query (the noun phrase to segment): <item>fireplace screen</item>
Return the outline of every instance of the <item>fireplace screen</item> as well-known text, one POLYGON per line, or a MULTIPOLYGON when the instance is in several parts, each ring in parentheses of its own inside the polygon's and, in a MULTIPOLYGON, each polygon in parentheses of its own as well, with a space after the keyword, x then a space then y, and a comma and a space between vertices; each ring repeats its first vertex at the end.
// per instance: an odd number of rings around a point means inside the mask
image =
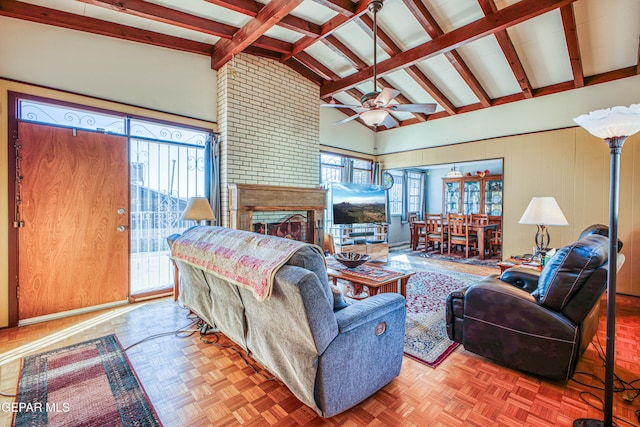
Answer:
POLYGON ((305 216, 300 214, 294 214, 283 219, 282 221, 268 224, 260 223, 254 224, 254 231, 285 238, 299 241, 308 242, 307 235, 307 220, 305 216))

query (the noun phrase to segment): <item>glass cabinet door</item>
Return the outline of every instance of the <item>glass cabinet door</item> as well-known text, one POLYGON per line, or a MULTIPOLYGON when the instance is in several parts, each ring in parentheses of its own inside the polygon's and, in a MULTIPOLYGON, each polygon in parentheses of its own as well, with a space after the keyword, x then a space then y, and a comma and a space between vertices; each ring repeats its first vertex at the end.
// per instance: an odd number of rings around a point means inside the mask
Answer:
POLYGON ((502 216, 502 180, 485 180, 485 190, 484 199, 485 213, 492 216, 502 216))
POLYGON ((450 182, 445 182, 444 193, 444 198, 445 202, 444 211, 445 214, 450 213, 460 213, 460 181, 454 181, 450 182))
POLYGON ((464 214, 476 214, 480 213, 480 204, 481 186, 480 181, 464 181, 464 214))

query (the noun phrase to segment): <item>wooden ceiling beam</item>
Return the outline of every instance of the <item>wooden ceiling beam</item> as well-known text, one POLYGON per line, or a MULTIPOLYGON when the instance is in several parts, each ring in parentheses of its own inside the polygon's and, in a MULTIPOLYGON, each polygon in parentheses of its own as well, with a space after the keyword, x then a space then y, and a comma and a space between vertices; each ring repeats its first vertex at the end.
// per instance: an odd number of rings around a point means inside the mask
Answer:
MULTIPOLYGON (((452 103, 430 80, 417 66, 413 65, 404 70, 416 81, 420 87, 424 90, 449 114, 456 114, 456 108, 452 103)), ((387 54, 392 57, 403 52, 385 32, 378 28, 378 41, 387 54)), ((373 20, 365 15, 354 21, 371 37, 373 37, 373 20)))
MULTIPOLYGON (((394 56, 402 51, 392 39, 378 26, 377 37, 377 44, 390 56, 394 56)), ((363 15, 353 21, 363 30, 363 31, 369 35, 369 37, 373 38, 373 22, 372 18, 368 15, 363 15)))
POLYGON ((89 4, 106 9, 139 17, 199 32, 203 32, 212 35, 225 39, 230 39, 238 28, 231 25, 220 23, 198 16, 193 15, 170 8, 141 0, 77 0, 83 3, 89 4))
MULTIPOLYGON (((392 57, 402 52, 401 48, 379 27, 377 33, 378 38, 377 41, 385 51, 388 54, 392 57)), ((364 15, 354 21, 373 39, 373 21, 368 15, 364 15)), ((431 90, 431 88, 436 88, 423 73, 415 66, 413 72, 422 81, 429 81, 428 85, 419 84, 423 89, 433 97, 431 90)), ((379 77, 377 84, 384 88, 386 87, 397 90, 387 81, 379 77), (386 86, 381 83, 386 81, 386 86)), ((419 113, 413 113, 416 118, 420 121, 424 121, 429 116, 419 113)), ((440 95, 444 98, 440 91, 434 92, 436 96, 440 95)), ((405 103, 413 103, 403 96, 405 103)), ((400 100, 400 94, 396 99, 400 100)))
MULTIPOLYGON (((337 13, 342 15, 346 17, 352 17, 356 12, 358 5, 350 0, 314 0, 314 2, 322 5, 332 10, 337 13)), ((369 0, 362 0, 359 2, 367 4, 369 0)))
POLYGON ((314 58, 306 52, 302 52, 292 58, 300 62, 312 71, 320 76, 324 79, 329 80, 335 80, 340 77, 327 67, 314 58))
MULTIPOLYGON (((204 0, 210 3, 254 18, 265 5, 252 0, 204 0)), ((306 36, 319 36, 322 27, 319 25, 291 15, 288 15, 280 21, 278 25, 288 29, 305 35, 306 36)))
MULTIPOLYGON (((78 0, 81 2, 127 14, 183 28, 216 36, 228 40, 240 29, 230 25, 218 23, 214 21, 141 0, 78 0)), ((262 36, 256 40, 254 44, 259 47, 272 50, 281 53, 288 53, 292 51, 293 44, 266 36, 262 36)))
MULTIPOLYGON (((523 65, 519 58, 512 41, 506 29, 495 33, 494 35, 518 83, 525 98, 533 98, 533 89, 527 75, 523 65)), ((494 0, 478 0, 478 2, 485 15, 490 15, 498 10, 494 0)), ((495 101, 494 99, 493 105, 495 105, 495 101)))
MULTIPOLYGON (((378 64, 379 75, 383 75, 409 66, 424 60, 452 50, 471 42, 487 36, 555 9, 572 3, 577 0, 522 0, 487 16, 479 19, 418 46, 414 47, 378 64)), ((321 90, 322 96, 335 94, 370 78, 374 72, 371 66, 361 71, 335 82, 325 82, 321 90)))
POLYGON ((338 39, 334 35, 330 35, 321 40, 324 44, 341 57, 357 70, 360 70, 368 66, 358 55, 357 55, 352 51, 338 39))
MULTIPOLYGON (((491 100, 489 96, 459 53, 455 49, 444 53, 444 55, 473 92, 483 106, 487 107, 491 106, 491 100)), ((440 26, 421 0, 403 0, 404 3, 430 37, 433 39, 444 34, 440 26)))
POLYGON ((136 42, 187 52, 210 56, 213 51, 213 45, 166 35, 106 21, 52 9, 12 0, 0 0, 0 15, 32 22, 64 28, 136 42))
POLYGON ((293 58, 282 62, 287 66, 312 82, 320 86, 323 80, 323 79, 308 68, 298 61, 293 58))
POLYGON ((569 4, 560 8, 561 17, 564 29, 565 38, 569 56, 575 87, 579 88, 584 86, 584 77, 580 51, 573 7, 569 4))
POLYGON ((448 115, 453 115, 457 113, 457 110, 455 106, 431 81, 417 66, 414 65, 403 69, 411 77, 446 111, 448 115))
POLYGON ((302 2, 302 0, 273 0, 259 11, 255 18, 250 21, 234 34, 231 40, 221 40, 215 45, 214 52, 211 63, 213 69, 217 70, 232 58, 232 56, 242 51, 252 44, 268 30, 275 25, 286 16, 302 2))
POLYGON ((352 19, 363 14, 367 11, 367 1, 361 0, 358 4, 354 14, 351 16, 338 15, 321 25, 321 33, 316 37, 305 37, 295 43, 292 50, 291 54, 285 55, 284 60, 288 59, 310 46, 320 39, 328 36, 352 19))

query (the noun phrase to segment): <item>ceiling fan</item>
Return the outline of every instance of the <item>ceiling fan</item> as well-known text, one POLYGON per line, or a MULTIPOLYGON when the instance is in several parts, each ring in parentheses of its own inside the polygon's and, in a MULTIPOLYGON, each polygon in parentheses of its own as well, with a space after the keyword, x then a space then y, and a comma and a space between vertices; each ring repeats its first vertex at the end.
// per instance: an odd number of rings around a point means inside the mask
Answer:
POLYGON ((381 91, 377 91, 377 24, 377 12, 380 11, 383 5, 383 0, 371 0, 368 5, 368 10, 373 13, 373 38, 374 46, 373 77, 372 81, 373 85, 373 92, 366 93, 360 100, 361 105, 327 104, 320 105, 323 107, 342 108, 354 109, 358 113, 353 115, 335 123, 336 125, 345 123, 360 118, 370 127, 384 126, 389 129, 396 126, 400 123, 389 113, 394 111, 401 112, 406 112, 430 114, 434 112, 436 108, 436 104, 432 103, 426 104, 389 104, 401 92, 394 89, 386 88, 381 91))

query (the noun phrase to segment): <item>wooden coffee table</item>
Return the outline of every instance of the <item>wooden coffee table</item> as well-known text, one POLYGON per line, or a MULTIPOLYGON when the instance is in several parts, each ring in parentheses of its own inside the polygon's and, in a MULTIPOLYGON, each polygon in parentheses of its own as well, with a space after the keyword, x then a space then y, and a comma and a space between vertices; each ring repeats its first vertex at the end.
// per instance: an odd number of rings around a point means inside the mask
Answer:
POLYGON ((370 297, 379 293, 399 293, 406 298, 406 288, 408 280, 416 272, 407 270, 401 270, 395 267, 390 268, 387 263, 377 262, 368 262, 362 265, 366 268, 349 269, 343 266, 336 261, 328 259, 327 273, 336 286, 338 279, 346 280, 352 284, 353 288, 353 294, 352 298, 357 298, 362 294, 364 285, 368 288, 370 297))

